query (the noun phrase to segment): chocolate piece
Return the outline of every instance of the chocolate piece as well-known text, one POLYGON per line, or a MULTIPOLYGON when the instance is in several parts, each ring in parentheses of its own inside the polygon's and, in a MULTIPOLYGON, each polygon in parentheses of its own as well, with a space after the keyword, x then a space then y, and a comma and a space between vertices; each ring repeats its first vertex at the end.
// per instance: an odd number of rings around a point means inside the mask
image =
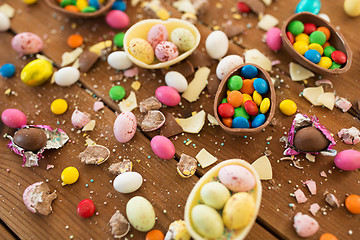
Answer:
POLYGON ((196 159, 189 156, 185 154, 181 154, 181 157, 179 162, 177 165, 177 170, 180 176, 186 178, 190 177, 195 174, 197 166, 197 162, 196 159))
POLYGON ((56 199, 57 197, 56 191, 50 194, 50 189, 48 185, 46 183, 42 182, 38 182, 31 185, 26 188, 23 194, 23 199, 24 203, 29 210, 34 213, 38 213, 44 215, 49 215, 52 211, 52 206, 51 208, 52 201, 56 199))
POLYGON ((160 129, 160 135, 162 135, 166 137, 170 137, 178 134, 183 132, 183 131, 182 127, 178 124, 176 120, 171 113, 165 113, 165 119, 166 119, 164 124, 160 129))
POLYGON ((223 28, 223 31, 227 36, 230 39, 241 34, 245 31, 245 28, 241 25, 230 24, 226 24, 223 28))
POLYGON ((89 71, 90 69, 95 63, 98 60, 99 56, 95 53, 89 51, 85 51, 80 55, 79 60, 79 69, 81 72, 85 72, 85 73, 89 71))
POLYGON ((148 112, 145 117, 141 124, 141 127, 142 131, 146 132, 153 131, 158 129, 163 125, 165 121, 165 117, 163 113, 157 110, 153 110, 148 112))
POLYGON ((337 208, 340 206, 339 202, 335 196, 332 194, 330 193, 326 195, 325 201, 331 206, 337 208))
POLYGON ((207 89, 208 89, 210 95, 213 97, 215 96, 218 89, 219 83, 220 85, 220 81, 217 77, 216 74, 211 74, 208 79, 207 89))
POLYGON ((82 112, 76 109, 75 109, 71 117, 71 121, 73 126, 76 128, 80 129, 86 125, 91 120, 90 118, 90 114, 85 112, 82 112))
POLYGON ((126 235, 129 231, 130 229, 130 225, 129 223, 121 213, 117 210, 114 215, 110 219, 108 224, 109 224, 111 228, 111 232, 114 236, 114 238, 121 238, 126 235))
POLYGON ((13 138, 14 143, 24 149, 30 151, 36 151, 46 146, 47 141, 47 137, 44 131, 38 128, 24 128, 19 130, 15 133, 15 134, 13 138))
POLYGON ((123 160, 122 162, 114 163, 108 168, 109 172, 115 175, 118 175, 122 173, 132 171, 132 167, 133 165, 131 161, 129 160, 123 160))
POLYGON ((246 4, 253 12, 259 15, 259 14, 263 14, 265 11, 265 7, 264 3, 260 0, 242 0, 239 2, 242 2, 246 4))
POLYGON ((200 50, 195 50, 189 57, 188 59, 191 63, 194 68, 197 68, 205 66, 209 66, 213 64, 214 62, 207 53, 205 53, 200 50))
POLYGON ((141 102, 140 103, 140 112, 145 113, 151 110, 157 110, 161 108, 162 106, 162 105, 156 97, 153 96, 146 99, 141 102))
POLYGON ((294 140, 294 146, 299 150, 305 152, 317 152, 323 150, 324 150, 328 147, 330 143, 328 139, 326 138, 324 134, 314 127, 310 126, 312 127, 308 127, 302 128, 295 133, 294 140))
POLYGON ((86 151, 81 152, 78 157, 79 157, 82 163, 89 164, 94 164, 99 165, 104 162, 109 158, 110 154, 110 150, 104 146, 100 145, 90 145, 84 150, 86 151))
POLYGON ((190 76, 194 73, 194 68, 191 62, 186 60, 176 64, 167 69, 163 68, 161 70, 164 75, 168 72, 171 71, 176 71, 180 73, 186 78, 190 76))

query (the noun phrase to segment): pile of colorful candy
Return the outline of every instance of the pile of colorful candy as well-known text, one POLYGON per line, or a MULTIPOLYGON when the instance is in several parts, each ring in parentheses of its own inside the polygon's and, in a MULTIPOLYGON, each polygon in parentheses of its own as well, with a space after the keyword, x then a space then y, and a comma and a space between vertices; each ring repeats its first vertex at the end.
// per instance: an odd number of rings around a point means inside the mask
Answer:
POLYGON ((318 27, 312 23, 303 23, 297 20, 293 20, 287 27, 287 36, 293 46, 294 50, 301 54, 307 59, 312 62, 319 65, 321 67, 328 69, 338 69, 342 67, 347 62, 347 58, 346 54, 336 49, 330 45, 329 40, 331 36, 331 31, 326 27, 322 26, 318 27))
POLYGON ((106 0, 58 0, 61 7, 68 11, 74 12, 78 12, 89 13, 97 11, 102 5, 105 1, 106 0))
POLYGON ((218 107, 218 113, 221 118, 224 125, 231 128, 256 128, 264 124, 266 120, 265 112, 267 114, 271 103, 269 98, 263 98, 263 95, 269 91, 269 86, 267 81, 262 78, 257 78, 259 70, 254 65, 245 65, 240 70, 240 75, 235 74, 228 79, 227 86, 228 90, 227 93, 227 97, 223 99, 218 107))

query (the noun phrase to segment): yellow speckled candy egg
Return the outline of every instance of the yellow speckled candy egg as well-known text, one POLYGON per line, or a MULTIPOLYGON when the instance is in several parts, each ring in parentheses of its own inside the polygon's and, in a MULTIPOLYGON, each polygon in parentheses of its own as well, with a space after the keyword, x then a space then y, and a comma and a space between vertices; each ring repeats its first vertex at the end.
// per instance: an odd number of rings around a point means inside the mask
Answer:
POLYGON ((137 59, 147 64, 152 64, 154 60, 154 51, 151 45, 146 40, 139 38, 135 38, 131 40, 129 44, 129 50, 130 54, 134 56, 137 59))
POLYGON ((255 201, 253 197, 249 193, 245 192, 241 192, 233 195, 226 203, 224 207, 222 215, 223 221, 226 227, 230 229, 237 229, 242 228, 249 224, 255 213, 255 201))
POLYGON ((36 86, 42 84, 48 80, 51 76, 53 73, 53 67, 51 63, 50 62, 43 59, 36 59, 38 60, 34 60, 29 63, 22 69, 20 77, 21 79, 26 85, 31 86, 36 86))
POLYGON ((223 235, 224 227, 223 222, 219 213, 214 209, 208 206, 203 204, 199 204, 199 205, 194 206, 191 211, 191 220, 196 231, 197 232, 204 237, 214 239, 219 237, 223 235))
POLYGON ((127 217, 130 223, 135 229, 139 231, 146 232, 152 229, 155 224, 155 212, 152 205, 151 204, 148 200, 143 197, 139 196, 138 196, 131 198, 128 202, 126 206, 126 211, 127 217))
POLYGON ((230 192, 226 187, 226 186, 219 182, 208 182, 202 187, 200 192, 201 198, 205 204, 218 210, 222 209, 226 202, 230 197, 230 192))

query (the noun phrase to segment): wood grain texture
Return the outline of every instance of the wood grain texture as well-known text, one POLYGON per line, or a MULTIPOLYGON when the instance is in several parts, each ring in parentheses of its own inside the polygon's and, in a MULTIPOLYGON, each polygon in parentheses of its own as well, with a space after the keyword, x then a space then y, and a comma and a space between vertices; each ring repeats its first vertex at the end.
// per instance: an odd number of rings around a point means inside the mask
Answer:
POLYGON ((0 224, 0 239, 14 240, 16 239, 3 224, 0 224))

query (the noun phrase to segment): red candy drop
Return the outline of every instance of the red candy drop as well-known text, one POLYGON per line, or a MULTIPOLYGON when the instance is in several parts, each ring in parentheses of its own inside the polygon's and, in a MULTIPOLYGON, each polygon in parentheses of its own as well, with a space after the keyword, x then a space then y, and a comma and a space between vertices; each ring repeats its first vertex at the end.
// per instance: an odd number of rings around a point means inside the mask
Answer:
POLYGON ((234 108, 231 104, 227 103, 223 103, 218 106, 218 113, 221 117, 225 118, 229 118, 233 116, 234 114, 234 108))
POLYGON ((258 108, 255 102, 254 102, 250 100, 249 100, 244 103, 244 107, 247 113, 252 116, 256 116, 258 113, 258 108))
POLYGON ((304 33, 308 35, 309 35, 313 32, 316 31, 317 28, 315 24, 311 23, 304 23, 304 33))
POLYGON ((95 206, 92 200, 88 199, 84 199, 79 203, 77 207, 77 211, 78 215, 84 218, 86 218, 90 217, 94 214, 95 210, 95 206))
POLYGON ((294 44, 295 39, 292 33, 288 31, 287 33, 286 31, 286 34, 288 38, 292 45, 293 44, 294 44))
POLYGON ((346 63, 347 59, 347 57, 343 52, 339 51, 334 51, 333 53, 332 51, 331 58, 332 60, 339 64, 343 64, 346 63))
POLYGON ((238 2, 238 5, 237 6, 239 11, 243 13, 247 13, 251 12, 251 10, 248 5, 243 2, 238 2))

